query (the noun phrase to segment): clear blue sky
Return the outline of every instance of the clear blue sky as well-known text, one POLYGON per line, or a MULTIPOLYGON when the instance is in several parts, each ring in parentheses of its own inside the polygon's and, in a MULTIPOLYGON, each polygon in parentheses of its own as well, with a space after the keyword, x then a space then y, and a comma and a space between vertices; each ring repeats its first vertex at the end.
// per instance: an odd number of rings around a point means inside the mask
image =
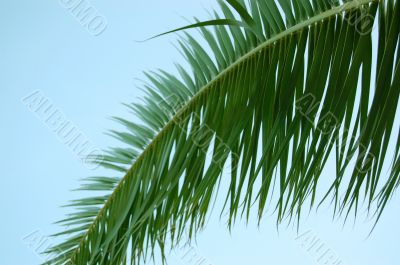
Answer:
MULTIPOLYGON (((78 195, 70 191, 78 186, 78 178, 99 174, 103 171, 92 171, 79 161, 74 153, 63 144, 40 117, 31 112, 21 99, 38 89, 71 121, 100 149, 117 144, 104 134, 105 130, 119 128, 108 118, 115 115, 128 116, 120 102, 133 102, 142 94, 136 86, 141 83, 135 79, 144 77, 140 71, 160 68, 172 71, 173 62, 179 62, 181 57, 171 43, 176 38, 172 35, 144 43, 134 41, 186 24, 184 18, 195 16, 207 18, 206 10, 216 5, 214 0, 189 1, 177 0, 165 1, 159 0, 137 1, 133 0, 97 1, 90 2, 107 22, 107 28, 98 36, 80 24, 75 17, 63 4, 69 1, 20 0, 4 1, 0 2, 0 112, 1 119, 0 156, 2 170, 0 200, 1 207, 0 230, 0 264, 24 265, 39 264, 44 259, 37 253, 53 240, 44 236, 59 230, 52 223, 62 218, 68 210, 58 207, 78 195)), ((367 237, 373 222, 366 222, 362 212, 355 226, 350 222, 343 227, 341 221, 332 221, 328 205, 317 213, 313 212, 302 220, 299 239, 295 227, 282 225, 277 232, 273 216, 267 216, 258 230, 253 223, 247 226, 239 223, 230 235, 218 218, 212 218, 206 230, 199 236, 197 245, 192 249, 182 248, 171 254, 171 264, 193 265, 200 259, 204 265, 252 264, 297 265, 323 264, 314 249, 308 250, 307 239, 314 238, 325 250, 335 254, 335 258, 349 265, 393 265, 399 263, 398 245, 394 244, 400 236, 398 195, 391 202, 374 233, 367 237)))

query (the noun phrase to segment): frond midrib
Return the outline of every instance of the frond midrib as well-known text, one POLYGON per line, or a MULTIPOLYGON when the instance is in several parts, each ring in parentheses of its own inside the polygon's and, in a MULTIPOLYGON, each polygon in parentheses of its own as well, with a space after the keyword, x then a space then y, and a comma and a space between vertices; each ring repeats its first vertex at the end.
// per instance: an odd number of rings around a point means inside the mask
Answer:
POLYGON ((287 36, 295 34, 312 25, 349 10, 355 9, 373 2, 378 2, 381 0, 352 0, 351 2, 344 3, 344 4, 330 9, 310 18, 295 25, 270 38, 245 54, 217 75, 197 92, 194 96, 183 105, 146 147, 114 189, 109 198, 102 207, 80 242, 79 247, 77 247, 71 256, 70 260, 74 259, 78 252, 80 247, 84 244, 85 240, 96 226, 96 224, 103 215, 105 210, 109 205, 120 189, 123 182, 134 171, 146 154, 152 150, 154 146, 182 115, 196 103, 199 98, 210 89, 214 86, 211 86, 218 81, 231 71, 243 63, 257 53, 279 41, 284 40, 287 36))

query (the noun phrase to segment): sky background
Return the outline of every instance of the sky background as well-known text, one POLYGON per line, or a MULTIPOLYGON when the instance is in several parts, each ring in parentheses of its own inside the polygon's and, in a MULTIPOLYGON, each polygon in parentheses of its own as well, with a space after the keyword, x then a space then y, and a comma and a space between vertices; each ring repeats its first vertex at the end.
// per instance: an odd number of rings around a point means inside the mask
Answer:
MULTIPOLYGON (((109 117, 114 116, 130 117, 121 103, 138 101, 142 93, 138 88, 143 70, 154 70, 159 68, 174 72, 172 63, 183 61, 173 45, 176 36, 171 35, 143 43, 135 42, 161 32, 187 24, 185 18, 196 16, 204 19, 208 18, 207 11, 216 6, 215 1, 151 0, 143 1, 129 0, 103 1, 99 0, 90 2, 107 22, 107 28, 99 36, 93 36, 60 1, 0 0, 0 115, 1 119, 0 158, 2 170, 0 200, 0 254, 1 264, 13 264, 22 265, 39 264, 46 259, 38 253, 55 240, 46 236, 60 230, 54 223, 64 217, 68 210, 59 206, 80 195, 70 191, 78 187, 80 178, 105 173, 101 170, 94 171, 86 167, 68 147, 60 141, 42 119, 29 110, 21 99, 38 90, 45 96, 98 148, 114 147, 117 143, 104 133, 108 130, 120 128, 109 117)), ((182 246, 169 255, 170 264, 195 265, 222 265, 235 264, 274 265, 301 265, 324 264, 314 250, 309 251, 306 238, 314 238, 342 264, 355 265, 396 265, 399 259, 397 240, 400 236, 398 196, 394 196, 374 232, 368 236, 373 223, 361 212, 360 217, 355 223, 349 222, 343 227, 343 220, 332 220, 330 206, 326 205, 317 212, 313 211, 302 219, 299 231, 291 225, 282 225, 277 230, 274 214, 266 216, 258 229, 252 220, 249 225, 238 223, 230 235, 224 224, 218 220, 219 213, 215 213, 193 247, 182 246)))

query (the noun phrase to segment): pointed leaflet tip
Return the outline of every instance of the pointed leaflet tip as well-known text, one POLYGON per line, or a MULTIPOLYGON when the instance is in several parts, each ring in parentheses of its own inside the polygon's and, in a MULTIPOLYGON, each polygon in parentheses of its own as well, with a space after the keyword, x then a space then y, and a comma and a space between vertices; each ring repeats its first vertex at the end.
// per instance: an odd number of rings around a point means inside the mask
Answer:
POLYGON ((153 39, 161 36, 180 31, 193 28, 203 27, 208 26, 227 25, 243 27, 247 26, 240 21, 229 19, 214 19, 216 20, 212 20, 195 23, 187 26, 182 27, 172 30, 159 34, 144 40, 135 41, 135 42, 142 43, 153 39))

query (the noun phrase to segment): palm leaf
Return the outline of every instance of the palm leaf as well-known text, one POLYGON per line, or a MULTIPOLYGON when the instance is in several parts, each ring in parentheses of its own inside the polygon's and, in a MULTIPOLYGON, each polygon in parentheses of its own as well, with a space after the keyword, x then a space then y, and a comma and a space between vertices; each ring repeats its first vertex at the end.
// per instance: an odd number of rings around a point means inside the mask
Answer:
POLYGON ((120 179, 105 177, 90 177, 81 189, 104 190, 105 195, 71 202, 78 210, 59 223, 69 228, 61 234, 69 237, 47 251, 55 256, 47 264, 135 264, 153 255, 157 244, 163 255, 168 239, 174 244, 180 241, 185 230, 189 231, 189 238, 193 238, 204 225, 212 206, 212 198, 217 195, 225 200, 229 226, 233 225, 237 217, 249 217, 251 207, 256 204, 259 220, 265 212, 267 201, 275 190, 277 221, 282 222, 286 217, 299 219, 306 202, 313 206, 321 202, 316 195, 320 179, 329 157, 334 158, 336 169, 331 185, 322 201, 330 198, 334 206, 334 214, 356 212, 361 200, 367 201, 367 209, 379 216, 399 184, 400 146, 399 129, 396 123, 400 88, 399 49, 400 5, 398 0, 358 0, 336 1, 314 0, 231 0, 219 3, 223 16, 215 12, 211 21, 202 23, 198 21, 187 28, 197 27, 208 47, 204 48, 194 37, 186 33, 179 42, 182 53, 191 67, 191 73, 178 64, 179 78, 163 71, 147 74, 150 83, 143 85, 147 94, 144 104, 126 104, 142 122, 136 123, 120 118, 115 119, 127 128, 125 132, 110 132, 129 147, 112 149, 98 162, 105 167, 114 169, 124 176, 120 179), (227 194, 217 194, 223 171, 229 173, 229 188, 227 194), (387 157, 388 147, 397 137, 393 156, 387 157), (389 165, 389 175, 384 175, 384 165, 389 165), (372 31, 374 22, 378 29, 372 31))

